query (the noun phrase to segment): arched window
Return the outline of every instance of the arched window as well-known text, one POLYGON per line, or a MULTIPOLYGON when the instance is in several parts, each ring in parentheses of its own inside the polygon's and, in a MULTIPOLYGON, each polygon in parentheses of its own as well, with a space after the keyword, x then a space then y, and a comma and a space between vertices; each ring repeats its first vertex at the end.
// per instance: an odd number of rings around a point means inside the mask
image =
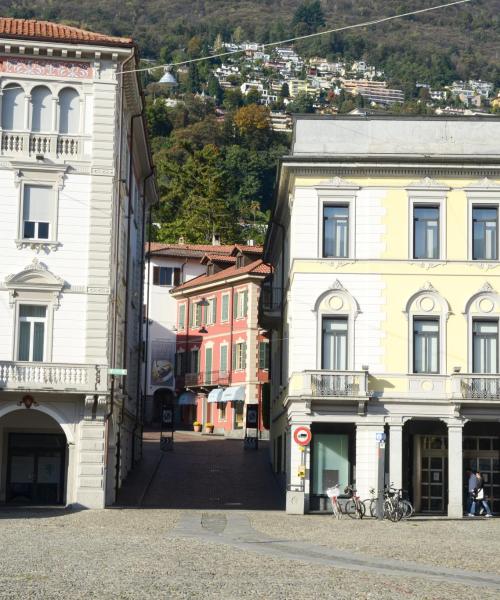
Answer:
POLYGON ((408 353, 409 359, 409 372, 417 374, 445 374, 447 369, 446 360, 446 325, 450 312, 450 308, 447 302, 428 281, 420 290, 411 296, 407 303, 404 311, 407 316, 409 324, 409 349, 408 353))
POLYGON ((80 100, 78 92, 71 88, 64 88, 59 95, 59 133, 64 134, 75 134, 79 133, 80 121, 80 100))
POLYGON ((24 90, 17 84, 10 84, 3 89, 2 106, 2 128, 5 130, 24 130, 24 117, 25 95, 24 90))
POLYGON ((500 312, 500 296, 487 281, 480 290, 470 298, 466 304, 464 312, 468 323, 468 372, 473 373, 498 373, 499 367, 499 321, 498 316, 500 312))
POLYGON ((318 349, 317 368, 336 371, 352 370, 354 366, 354 323, 359 311, 359 307, 356 301, 340 282, 336 281, 332 287, 318 298, 315 308, 318 318, 318 349))
POLYGON ((47 87, 39 86, 32 90, 31 95, 32 112, 31 129, 34 132, 52 132, 52 93, 47 87))

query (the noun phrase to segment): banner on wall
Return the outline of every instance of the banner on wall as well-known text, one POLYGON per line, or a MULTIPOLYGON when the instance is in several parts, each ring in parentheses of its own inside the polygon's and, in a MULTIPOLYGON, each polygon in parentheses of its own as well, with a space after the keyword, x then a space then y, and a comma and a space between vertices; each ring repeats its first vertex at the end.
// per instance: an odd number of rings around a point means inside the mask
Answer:
POLYGON ((153 341, 151 350, 152 354, 151 359, 151 386, 162 387, 167 387, 174 388, 174 361, 173 344, 161 341, 153 341))

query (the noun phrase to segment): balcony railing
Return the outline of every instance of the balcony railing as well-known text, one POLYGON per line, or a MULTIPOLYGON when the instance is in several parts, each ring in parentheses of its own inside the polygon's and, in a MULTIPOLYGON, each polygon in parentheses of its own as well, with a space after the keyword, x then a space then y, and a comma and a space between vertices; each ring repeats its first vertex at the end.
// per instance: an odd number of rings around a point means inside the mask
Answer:
POLYGON ((455 398, 461 398, 467 400, 500 400, 500 374, 461 374, 459 375, 453 375, 454 384, 453 387, 453 394, 455 398))
POLYGON ((53 158, 80 158, 83 150, 83 140, 81 136, 22 132, 10 131, 1 131, 0 151, 2 155, 27 156, 32 156, 41 155, 53 158))
POLYGON ((229 385, 229 373, 226 371, 209 371, 211 372, 190 373, 184 374, 184 383, 185 387, 200 387, 229 385))
POLYGON ((47 391, 70 392, 98 392, 107 390, 107 367, 100 365, 79 365, 48 363, 8 362, 1 361, 0 366, 0 387, 5 391, 47 391))
POLYGON ((358 398, 367 396, 368 386, 368 375, 367 371, 330 371, 323 370, 319 371, 306 371, 302 373, 302 395, 305 395, 317 398, 322 397, 347 397, 358 398))

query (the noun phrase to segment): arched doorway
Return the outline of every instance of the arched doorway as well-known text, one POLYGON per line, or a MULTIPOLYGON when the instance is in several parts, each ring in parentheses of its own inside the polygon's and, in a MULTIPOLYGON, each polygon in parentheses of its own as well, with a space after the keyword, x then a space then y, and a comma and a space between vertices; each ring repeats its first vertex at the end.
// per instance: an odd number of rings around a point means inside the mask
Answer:
POLYGON ((26 505, 57 505, 66 503, 68 460, 68 443, 66 435, 57 421, 50 415, 35 409, 12 410, 0 418, 0 501, 7 504, 26 505))

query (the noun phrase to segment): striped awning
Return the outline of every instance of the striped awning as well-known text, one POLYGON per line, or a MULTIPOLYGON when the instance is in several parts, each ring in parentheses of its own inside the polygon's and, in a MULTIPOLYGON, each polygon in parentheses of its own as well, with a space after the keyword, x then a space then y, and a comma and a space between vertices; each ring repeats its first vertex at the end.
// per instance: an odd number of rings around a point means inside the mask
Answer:
POLYGON ((214 403, 223 402, 222 397, 224 393, 224 389, 222 388, 216 388, 212 390, 211 390, 209 394, 208 393, 207 402, 210 403, 214 403))
POLYGON ((181 393, 179 397, 178 398, 178 404, 179 406, 186 405, 196 405, 196 397, 194 393, 187 391, 182 393, 181 393))
POLYGON ((226 388, 223 394, 222 398, 222 402, 239 402, 237 401, 245 402, 245 386, 235 386, 226 388))

